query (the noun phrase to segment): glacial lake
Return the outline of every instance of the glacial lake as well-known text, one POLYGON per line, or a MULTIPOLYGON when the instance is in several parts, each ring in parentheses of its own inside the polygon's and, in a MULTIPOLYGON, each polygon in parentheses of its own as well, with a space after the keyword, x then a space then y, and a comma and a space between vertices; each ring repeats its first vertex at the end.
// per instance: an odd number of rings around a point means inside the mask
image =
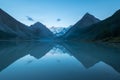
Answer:
POLYGON ((65 43, 60 42, 54 43, 56 42, 42 42, 38 41, 30 42, 13 42, 1 41, 0 44, 0 80, 120 80, 120 46, 113 44, 94 43, 80 42, 79 43, 75 42, 63 42, 65 43))

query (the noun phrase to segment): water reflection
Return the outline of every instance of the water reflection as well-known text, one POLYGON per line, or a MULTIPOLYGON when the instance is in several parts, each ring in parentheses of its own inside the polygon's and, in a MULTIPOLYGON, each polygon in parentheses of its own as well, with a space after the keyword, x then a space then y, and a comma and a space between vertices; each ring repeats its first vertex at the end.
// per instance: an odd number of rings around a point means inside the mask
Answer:
POLYGON ((97 43, 92 44, 94 43, 81 43, 77 44, 79 43, 75 43, 71 42, 73 43, 67 43, 63 44, 66 49, 71 53, 72 53, 73 56, 77 58, 75 59, 77 59, 87 68, 89 68, 93 66, 97 63, 101 61, 102 61, 111 66, 115 69, 116 69, 116 71, 120 72, 120 62, 119 64, 120 58, 120 50, 119 46, 115 46, 115 45, 116 44, 112 45, 97 43))
POLYGON ((38 59, 45 55, 48 51, 52 49, 53 45, 52 43, 46 42, 39 42, 35 41, 37 42, 1 42, 0 45, 1 43, 0 48, 0 71, 1 71, 5 68, 7 67, 14 62, 19 59, 25 56, 26 55, 31 54, 29 55, 33 56, 38 59))
POLYGON ((120 80, 120 65, 119 60, 120 62, 120 50, 116 46, 103 44, 93 43, 76 43, 72 42, 60 43, 46 42, 42 42, 36 41, 38 42, 15 42, 17 43, 11 42, 1 42, 0 49, 0 80, 120 80))

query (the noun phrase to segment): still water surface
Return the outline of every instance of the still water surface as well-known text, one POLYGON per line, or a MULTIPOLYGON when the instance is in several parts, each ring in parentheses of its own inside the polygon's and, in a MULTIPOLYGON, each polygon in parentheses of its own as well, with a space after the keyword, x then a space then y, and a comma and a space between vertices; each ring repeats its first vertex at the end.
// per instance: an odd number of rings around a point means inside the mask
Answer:
POLYGON ((60 43, 46 42, 42 42, 36 41, 38 42, 0 42, 0 80, 120 80, 120 50, 118 46, 114 45, 103 44, 93 43, 78 43, 72 42, 60 43))

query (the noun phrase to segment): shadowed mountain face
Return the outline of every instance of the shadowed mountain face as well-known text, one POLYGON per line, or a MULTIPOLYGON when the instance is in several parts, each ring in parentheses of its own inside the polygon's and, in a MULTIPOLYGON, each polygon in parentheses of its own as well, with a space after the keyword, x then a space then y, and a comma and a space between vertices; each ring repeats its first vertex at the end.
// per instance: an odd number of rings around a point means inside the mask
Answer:
POLYGON ((30 26, 30 28, 33 33, 36 37, 40 39, 41 38, 53 38, 54 35, 53 34, 47 27, 39 22, 35 23, 35 24, 30 26))
MULTIPOLYGON (((8 33, 11 35, 13 35, 13 37, 10 38, 20 38, 28 39, 33 37, 33 35, 30 29, 25 25, 19 22, 12 17, 2 10, 0 8, 0 31, 4 32, 2 35, 1 33, 0 36, 1 34, 0 38, 3 34, 4 36, 4 33, 7 34, 8 33), (15 37, 14 35, 15 35, 17 36, 15 37)), ((8 36, 9 38, 9 35, 8 36)))
POLYGON ((8 40, 12 38, 15 38, 17 35, 13 33, 5 32, 0 30, 0 40, 6 40, 7 39, 8 40))
POLYGON ((77 22, 74 26, 69 29, 67 33, 66 31, 66 34, 63 36, 66 38, 70 38, 79 37, 79 32, 82 28, 86 28, 93 24, 100 22, 100 20, 96 18, 92 15, 88 13, 86 13, 81 20, 77 22))
POLYGON ((86 29, 90 31, 87 32, 89 33, 87 34, 94 35, 93 39, 95 40, 99 40, 110 41, 108 40, 115 42, 113 41, 117 42, 118 41, 119 43, 120 39, 120 10, 117 11, 117 12, 110 17, 105 20, 101 21, 101 22, 91 26, 90 29, 86 29))
POLYGON ((86 13, 81 20, 76 23, 73 27, 75 27, 82 28, 87 27, 93 24, 100 22, 101 21, 92 15, 88 13, 86 13))
POLYGON ((15 39, 21 40, 22 38, 22 40, 26 39, 24 40, 37 39, 47 38, 51 38, 53 37, 53 33, 45 26, 42 24, 38 22, 33 25, 29 28, 29 27, 23 24, 16 20, 8 14, 2 10, 0 8, 0 40, 5 40, 12 39, 17 40, 15 39))
POLYGON ((0 71, 1 71, 13 63, 17 60, 29 54, 30 55, 36 58, 36 59, 40 59, 42 57, 53 48, 53 44, 48 42, 38 42, 40 41, 36 42, 38 41, 34 42, 10 42, 2 41, 4 42, 0 42, 0 71))
POLYGON ((71 29, 75 31, 71 33, 73 34, 68 35, 69 32, 65 34, 67 35, 66 37, 67 39, 80 40, 91 40, 89 41, 94 40, 99 40, 108 41, 112 41, 116 42, 118 41, 119 43, 120 39, 120 10, 118 10, 115 14, 108 18, 102 21, 92 25, 88 27, 83 28, 75 30, 73 29, 71 29))

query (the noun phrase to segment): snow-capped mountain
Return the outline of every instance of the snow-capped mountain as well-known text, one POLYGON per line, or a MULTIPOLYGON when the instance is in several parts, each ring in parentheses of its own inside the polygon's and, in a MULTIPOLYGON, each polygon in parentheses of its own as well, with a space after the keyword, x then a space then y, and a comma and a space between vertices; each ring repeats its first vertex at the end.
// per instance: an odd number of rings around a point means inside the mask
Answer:
POLYGON ((71 27, 51 27, 50 30, 57 36, 61 36, 65 34, 71 27))

